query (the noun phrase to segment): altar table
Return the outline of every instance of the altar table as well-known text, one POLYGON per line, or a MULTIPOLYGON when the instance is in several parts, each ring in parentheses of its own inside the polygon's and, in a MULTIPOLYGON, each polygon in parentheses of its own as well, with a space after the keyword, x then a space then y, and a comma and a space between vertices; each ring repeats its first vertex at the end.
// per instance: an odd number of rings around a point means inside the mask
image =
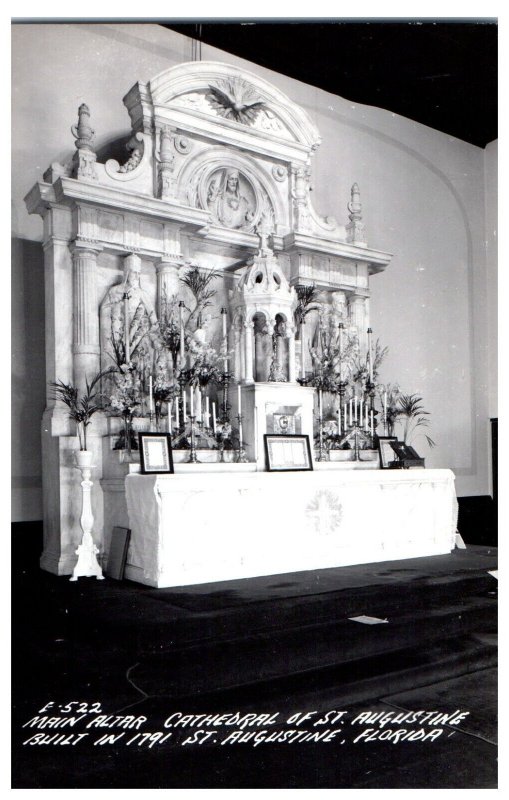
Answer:
POLYGON ((453 473, 449 470, 334 470, 285 473, 237 473, 213 474, 202 472, 156 476, 131 474, 126 477, 126 495, 131 535, 125 577, 153 587, 169 587, 441 554, 451 552, 455 542, 457 507, 453 473))

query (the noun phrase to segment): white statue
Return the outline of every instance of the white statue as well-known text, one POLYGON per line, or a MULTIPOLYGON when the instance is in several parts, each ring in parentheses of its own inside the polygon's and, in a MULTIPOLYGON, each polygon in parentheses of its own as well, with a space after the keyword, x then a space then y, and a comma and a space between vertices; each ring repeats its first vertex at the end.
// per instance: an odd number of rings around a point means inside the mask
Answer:
MULTIPOLYGON (((142 344, 145 358, 148 350, 159 350, 158 329, 158 322, 153 303, 147 292, 142 289, 140 281, 141 259, 133 254, 125 259, 123 282, 109 289, 101 305, 100 313, 102 358, 107 353, 118 366, 136 359, 138 349, 142 344)), ((104 362, 105 367, 112 364, 104 362)))

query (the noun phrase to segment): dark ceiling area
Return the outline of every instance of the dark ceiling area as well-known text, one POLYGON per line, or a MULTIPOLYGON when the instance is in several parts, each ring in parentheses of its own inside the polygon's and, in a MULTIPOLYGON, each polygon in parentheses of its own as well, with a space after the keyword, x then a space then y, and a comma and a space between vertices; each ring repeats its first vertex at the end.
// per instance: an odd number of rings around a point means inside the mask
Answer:
POLYGON ((228 19, 224 21, 163 23, 165 27, 253 62, 357 103, 384 108, 480 147, 497 138, 497 53, 498 27, 495 19, 415 20, 312 21, 304 20, 258 21, 228 19))

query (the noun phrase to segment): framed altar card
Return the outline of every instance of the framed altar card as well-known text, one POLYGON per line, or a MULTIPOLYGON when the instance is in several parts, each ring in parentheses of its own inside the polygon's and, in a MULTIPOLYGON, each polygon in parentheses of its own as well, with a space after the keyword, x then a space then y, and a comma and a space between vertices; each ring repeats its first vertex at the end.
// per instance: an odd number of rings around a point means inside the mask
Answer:
POLYGON ((392 443, 396 444, 398 441, 397 437, 393 436, 382 436, 378 438, 378 445, 380 460, 380 469, 386 469, 390 468, 390 463, 396 461, 397 457, 393 447, 392 443))
POLYGON ((166 474, 174 472, 171 442, 170 434, 166 433, 141 432, 138 434, 139 440, 139 446, 141 470, 141 474, 166 474))
POLYGON ((294 471, 313 470, 313 464, 312 460, 309 440, 309 436, 305 435, 279 434, 264 434, 264 439, 266 458, 267 471, 294 471))

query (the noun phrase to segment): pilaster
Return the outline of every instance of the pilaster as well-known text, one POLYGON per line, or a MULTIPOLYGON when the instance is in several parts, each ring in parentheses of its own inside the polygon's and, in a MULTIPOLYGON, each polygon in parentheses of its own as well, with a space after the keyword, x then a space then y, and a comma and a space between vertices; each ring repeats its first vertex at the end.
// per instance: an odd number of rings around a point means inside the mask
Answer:
POLYGON ((86 380, 90 381, 99 370, 100 356, 99 322, 97 292, 97 257, 102 248, 98 245, 87 244, 76 241, 72 247, 73 263, 73 344, 74 366, 74 381, 80 394, 84 391, 86 380))

